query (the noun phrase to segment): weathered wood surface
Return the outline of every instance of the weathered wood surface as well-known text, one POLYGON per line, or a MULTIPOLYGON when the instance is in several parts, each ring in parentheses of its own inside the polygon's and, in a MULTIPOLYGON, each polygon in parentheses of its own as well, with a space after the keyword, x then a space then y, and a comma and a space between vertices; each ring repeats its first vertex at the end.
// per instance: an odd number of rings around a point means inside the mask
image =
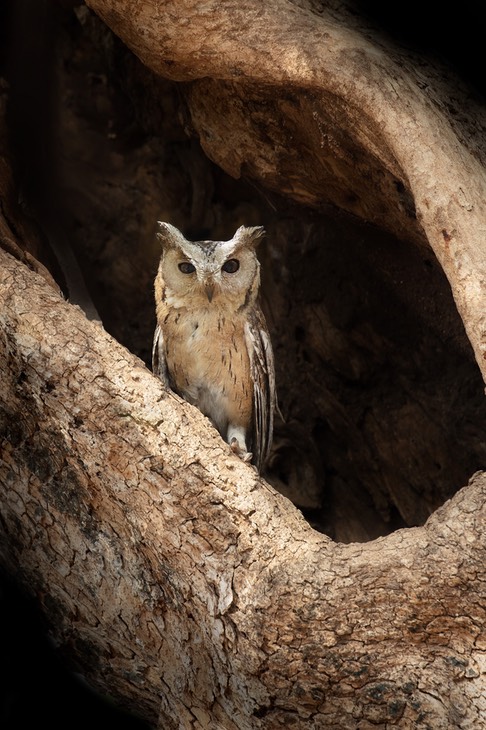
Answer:
POLYGON ((484 231, 486 216, 486 113, 445 69, 436 68, 392 46, 339 3, 290 2, 286 0, 224 2, 189 0, 143 1, 121 0, 88 0, 88 4, 155 73, 187 83, 186 93, 194 127, 207 154, 234 177, 243 172, 263 184, 310 206, 330 202, 406 239, 429 243, 447 276, 479 366, 486 380, 486 249, 484 231))
POLYGON ((441 729, 479 727, 485 716, 484 670, 485 650, 484 532, 486 479, 483 473, 432 516, 424 528, 403 530, 368 544, 339 545, 311 530, 291 504, 258 479, 253 470, 238 460, 196 409, 167 393, 145 367, 73 306, 63 301, 40 277, 2 251, 0 255, 1 368, 1 546, 2 560, 37 594, 51 622, 55 640, 77 656, 89 680, 163 728, 276 728, 280 727, 353 728, 389 727, 441 729))

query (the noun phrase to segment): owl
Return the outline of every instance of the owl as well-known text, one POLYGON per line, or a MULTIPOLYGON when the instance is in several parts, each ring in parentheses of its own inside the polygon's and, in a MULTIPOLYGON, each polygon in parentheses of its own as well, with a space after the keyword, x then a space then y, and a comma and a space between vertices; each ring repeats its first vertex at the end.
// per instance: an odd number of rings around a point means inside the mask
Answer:
POLYGON ((261 473, 271 446, 276 395, 273 352, 264 316, 257 302, 260 280, 260 265, 254 250, 265 232, 262 227, 240 227, 230 241, 188 241, 176 227, 160 221, 157 236, 162 245, 162 254, 155 282, 155 295, 157 322, 153 341, 152 370, 165 384, 208 417, 234 452, 247 462, 251 461, 261 473))

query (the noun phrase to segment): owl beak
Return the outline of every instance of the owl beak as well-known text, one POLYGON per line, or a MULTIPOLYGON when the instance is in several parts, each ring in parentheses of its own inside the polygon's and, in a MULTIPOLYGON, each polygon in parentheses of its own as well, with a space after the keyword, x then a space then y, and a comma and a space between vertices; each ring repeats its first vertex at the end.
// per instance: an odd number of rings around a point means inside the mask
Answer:
POLYGON ((210 281, 206 281, 205 285, 204 286, 205 291, 208 301, 211 302, 213 298, 214 292, 214 282, 210 281))

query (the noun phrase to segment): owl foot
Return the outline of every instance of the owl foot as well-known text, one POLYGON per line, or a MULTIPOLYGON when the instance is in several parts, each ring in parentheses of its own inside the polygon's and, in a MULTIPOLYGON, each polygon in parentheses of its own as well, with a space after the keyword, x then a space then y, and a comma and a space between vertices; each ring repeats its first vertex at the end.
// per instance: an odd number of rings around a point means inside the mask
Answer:
POLYGON ((236 437, 232 437, 230 444, 231 450, 243 460, 243 462, 248 463, 250 462, 253 456, 251 452, 247 452, 246 449, 242 449, 236 437))

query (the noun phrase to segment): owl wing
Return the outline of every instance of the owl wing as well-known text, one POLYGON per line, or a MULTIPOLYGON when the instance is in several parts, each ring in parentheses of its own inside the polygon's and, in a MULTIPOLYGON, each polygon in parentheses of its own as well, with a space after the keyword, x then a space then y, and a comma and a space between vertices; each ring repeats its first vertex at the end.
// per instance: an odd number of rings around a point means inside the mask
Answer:
POLYGON ((274 412, 276 400, 275 375, 272 345, 263 314, 259 308, 254 308, 249 315, 245 333, 250 363, 251 375, 253 383, 253 437, 252 442, 253 462, 260 473, 268 456, 272 441, 274 412))
POLYGON ((169 381, 164 348, 164 340, 162 331, 159 325, 157 325, 154 334, 152 353, 152 371, 164 384, 167 388, 169 385, 169 381))

